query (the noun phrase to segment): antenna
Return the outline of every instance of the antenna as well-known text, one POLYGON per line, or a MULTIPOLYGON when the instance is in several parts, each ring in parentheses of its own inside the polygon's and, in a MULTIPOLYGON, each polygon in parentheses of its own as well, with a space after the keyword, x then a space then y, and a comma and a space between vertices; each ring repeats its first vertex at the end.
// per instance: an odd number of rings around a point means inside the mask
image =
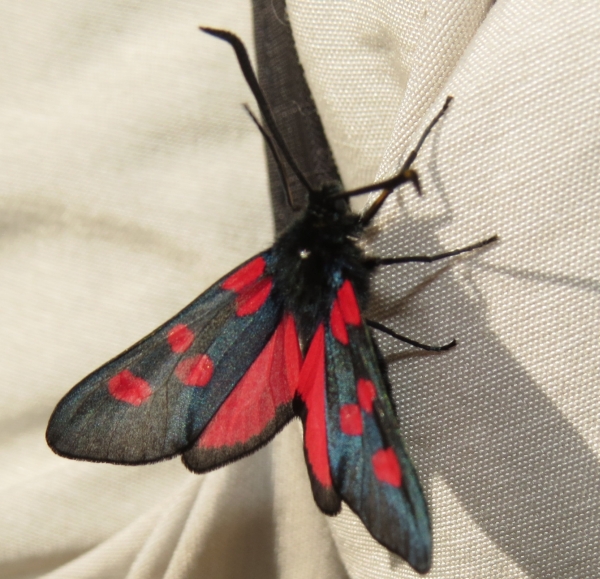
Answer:
POLYGON ((260 111, 273 138, 291 169, 309 193, 314 193, 315 191, 295 162, 276 124, 269 106, 252 67, 246 48, 240 39, 231 32, 223 30, 204 27, 199 27, 202 31, 225 41, 231 45, 235 52, 241 69, 246 81, 256 100, 260 111))

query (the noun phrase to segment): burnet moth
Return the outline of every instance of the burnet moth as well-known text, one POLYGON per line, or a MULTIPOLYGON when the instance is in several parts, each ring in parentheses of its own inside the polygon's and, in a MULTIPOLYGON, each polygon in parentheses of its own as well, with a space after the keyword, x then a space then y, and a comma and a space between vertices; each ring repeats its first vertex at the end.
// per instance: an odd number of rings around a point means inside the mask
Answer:
MULTIPOLYGON (((445 351, 456 343, 438 347, 424 346, 362 316, 369 301, 369 279, 376 267, 409 262, 431 262, 485 246, 496 237, 453 252, 431 256, 379 258, 367 257, 356 242, 394 188, 410 181, 420 192, 418 175, 411 167, 424 140, 450 104, 450 97, 422 136, 396 176, 388 180, 347 192, 335 183, 313 188, 295 163, 279 131, 259 85, 242 42, 228 31, 202 28, 206 32, 231 44, 265 121, 265 127, 248 111, 264 136, 285 182, 286 166, 295 174, 308 193, 308 207, 269 249, 252 258, 221 279, 168 322, 78 383, 59 403, 50 420, 46 435, 49 446, 62 457, 131 465, 154 462, 180 455, 191 472, 203 473, 243 457, 263 446, 296 415, 303 420, 305 458, 315 500, 320 510, 331 516, 339 512, 342 500, 359 516, 375 540, 405 559, 417 572, 426 573, 431 565, 432 542, 429 515, 416 472, 404 448, 390 396, 385 364, 372 337, 372 327, 420 348, 445 351), (380 190, 381 194, 361 216, 350 211, 348 198, 380 190)), ((289 206, 295 205, 288 188, 289 206)))

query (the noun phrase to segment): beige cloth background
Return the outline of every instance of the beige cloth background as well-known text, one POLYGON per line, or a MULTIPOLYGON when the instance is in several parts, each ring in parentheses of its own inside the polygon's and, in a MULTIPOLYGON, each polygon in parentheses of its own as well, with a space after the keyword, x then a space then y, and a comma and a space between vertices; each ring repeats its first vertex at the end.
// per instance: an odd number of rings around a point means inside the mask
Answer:
MULTIPOLYGON (((328 520, 314 506, 303 462, 299 423, 293 423, 265 450, 202 478, 188 473, 178 461, 133 468, 68 461, 53 455, 44 442, 44 428, 52 408, 70 386, 179 310, 215 279, 272 241, 272 229, 261 138, 238 104, 251 100, 229 47, 196 31, 197 24, 231 28, 251 43, 249 2, 199 0, 78 2, 74 0, 1 1, 0 238, 1 298, 0 347, 0 577, 99 578, 379 578, 416 576, 404 563, 377 545, 350 512, 328 520)), ((400 255, 455 249, 498 232, 502 241, 494 248, 436 268, 417 265, 391 268, 377 277, 373 314, 404 334, 433 344, 457 337, 458 349, 440 356, 424 355, 383 338, 406 442, 419 471, 432 509, 435 548, 432 578, 591 578, 600 576, 600 489, 599 300, 600 14, 594 1, 540 0, 457 1, 289 0, 290 15, 304 67, 347 187, 356 186, 392 173, 448 93, 456 100, 427 143, 418 163, 426 195, 419 199, 409 187, 389 200, 367 242, 374 253, 400 255)))

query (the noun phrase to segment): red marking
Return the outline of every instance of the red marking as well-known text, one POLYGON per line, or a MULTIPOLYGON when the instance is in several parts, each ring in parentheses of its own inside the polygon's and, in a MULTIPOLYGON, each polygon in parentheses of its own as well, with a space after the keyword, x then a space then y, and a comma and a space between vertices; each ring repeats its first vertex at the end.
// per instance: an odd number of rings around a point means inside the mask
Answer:
POLYGON ((204 354, 200 354, 183 360, 178 364, 175 370, 175 374, 181 382, 188 386, 193 386, 202 387, 208 384, 214 372, 214 364, 208 355, 204 354))
POLYGON ((294 395, 299 374, 301 355, 295 326, 292 316, 286 315, 265 347, 231 393, 226 399, 199 438, 197 445, 202 448, 228 446, 246 442, 258 434, 274 419, 277 408, 290 402, 294 395))
POLYGON ((390 447, 388 448, 378 450, 372 457, 372 464, 376 478, 380 481, 399 488, 402 482, 402 471, 397 457, 393 449, 390 447))
POLYGON ((346 325, 360 325, 362 321, 360 311, 353 288, 350 282, 347 279, 342 285, 333 304, 330 317, 330 328, 335 338, 344 345, 347 345, 349 341, 346 325))
POLYGON ((342 312, 337 297, 334 301, 330 318, 330 328, 335 338, 344 345, 349 344, 349 339, 345 323, 343 317, 342 312))
POLYGON ((195 338, 194 334, 185 324, 178 324, 169 331, 167 338, 173 352, 176 353, 183 353, 189 349, 195 338))
POLYGON ((298 393, 306 406, 307 412, 305 427, 305 444, 307 457, 313 474, 320 484, 326 487, 332 487, 332 482, 328 454, 325 409, 325 339, 324 328, 322 323, 317 329, 310 344, 306 358, 302 366, 298 383, 298 393))
POLYGON ((273 283, 270 278, 265 278, 254 284, 247 292, 246 292, 239 295, 236 301, 236 314, 241 317, 253 314, 257 312, 267 300, 271 291, 273 283))
POLYGON ((134 406, 139 406, 152 395, 152 390, 149 385, 144 379, 137 377, 128 370, 123 370, 108 381, 108 388, 111 395, 116 399, 125 402, 134 406))
POLYGON ((361 325, 361 315, 357 300, 351 283, 347 280, 345 280, 338 293, 337 298, 344 320, 348 325, 361 325))
POLYGON ((302 357, 299 345, 299 341, 294 320, 291 315, 286 314, 283 319, 284 331, 284 343, 285 363, 284 363, 286 378, 290 393, 290 397, 294 396, 297 388, 302 362, 302 357))
POLYGON ((263 275, 266 265, 266 263, 263 257, 258 257, 238 270, 223 282, 221 286, 223 289, 238 292, 251 284, 263 275))
POLYGON ((360 407, 356 404, 346 404, 340 408, 340 423, 341 429, 344 434, 355 436, 361 435, 363 431, 363 425, 360 407))
POLYGON ((363 378, 359 378, 357 385, 357 395, 359 403, 362 409, 368 413, 372 413, 373 406, 373 402, 376 397, 376 389, 373 383, 369 380, 363 378))

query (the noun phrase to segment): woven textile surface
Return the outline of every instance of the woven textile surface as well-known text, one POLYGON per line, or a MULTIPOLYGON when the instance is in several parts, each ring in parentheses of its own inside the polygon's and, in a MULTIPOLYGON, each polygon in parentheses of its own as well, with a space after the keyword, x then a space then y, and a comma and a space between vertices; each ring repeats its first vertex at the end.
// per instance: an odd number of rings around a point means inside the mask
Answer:
MULTIPOLYGON (((44 442, 44 429, 54 405, 73 384, 176 313, 218 277, 271 243, 273 234, 263 143, 239 104, 252 101, 229 47, 196 31, 199 24, 233 30, 252 45, 251 6, 246 0, 107 1, 31 0, 26 3, 0 1, 2 56, 0 60, 0 275, 0 369, 0 576, 7 579, 302 578, 409 578, 415 572, 376 543, 351 512, 327 519, 314 506, 303 457, 300 423, 294 422, 258 453, 205 476, 193 476, 176 460, 149 466, 127 467, 69 461, 53 455, 44 442)), ((416 160, 425 193, 421 198, 408 186, 390 196, 364 243, 374 255, 423 255, 458 248, 498 233, 500 242, 480 252, 436 265, 390 266, 376 275, 370 315, 405 335, 426 343, 460 342, 455 350, 439 355, 423 354, 382 336, 403 434, 431 506, 434 540, 433 578, 600 578, 600 391, 598 387, 600 294, 598 236, 600 221, 600 14, 594 1, 509 0, 483 1, 288 0, 288 10, 300 56, 345 186, 358 186, 393 174, 449 94, 455 99, 416 160)))

